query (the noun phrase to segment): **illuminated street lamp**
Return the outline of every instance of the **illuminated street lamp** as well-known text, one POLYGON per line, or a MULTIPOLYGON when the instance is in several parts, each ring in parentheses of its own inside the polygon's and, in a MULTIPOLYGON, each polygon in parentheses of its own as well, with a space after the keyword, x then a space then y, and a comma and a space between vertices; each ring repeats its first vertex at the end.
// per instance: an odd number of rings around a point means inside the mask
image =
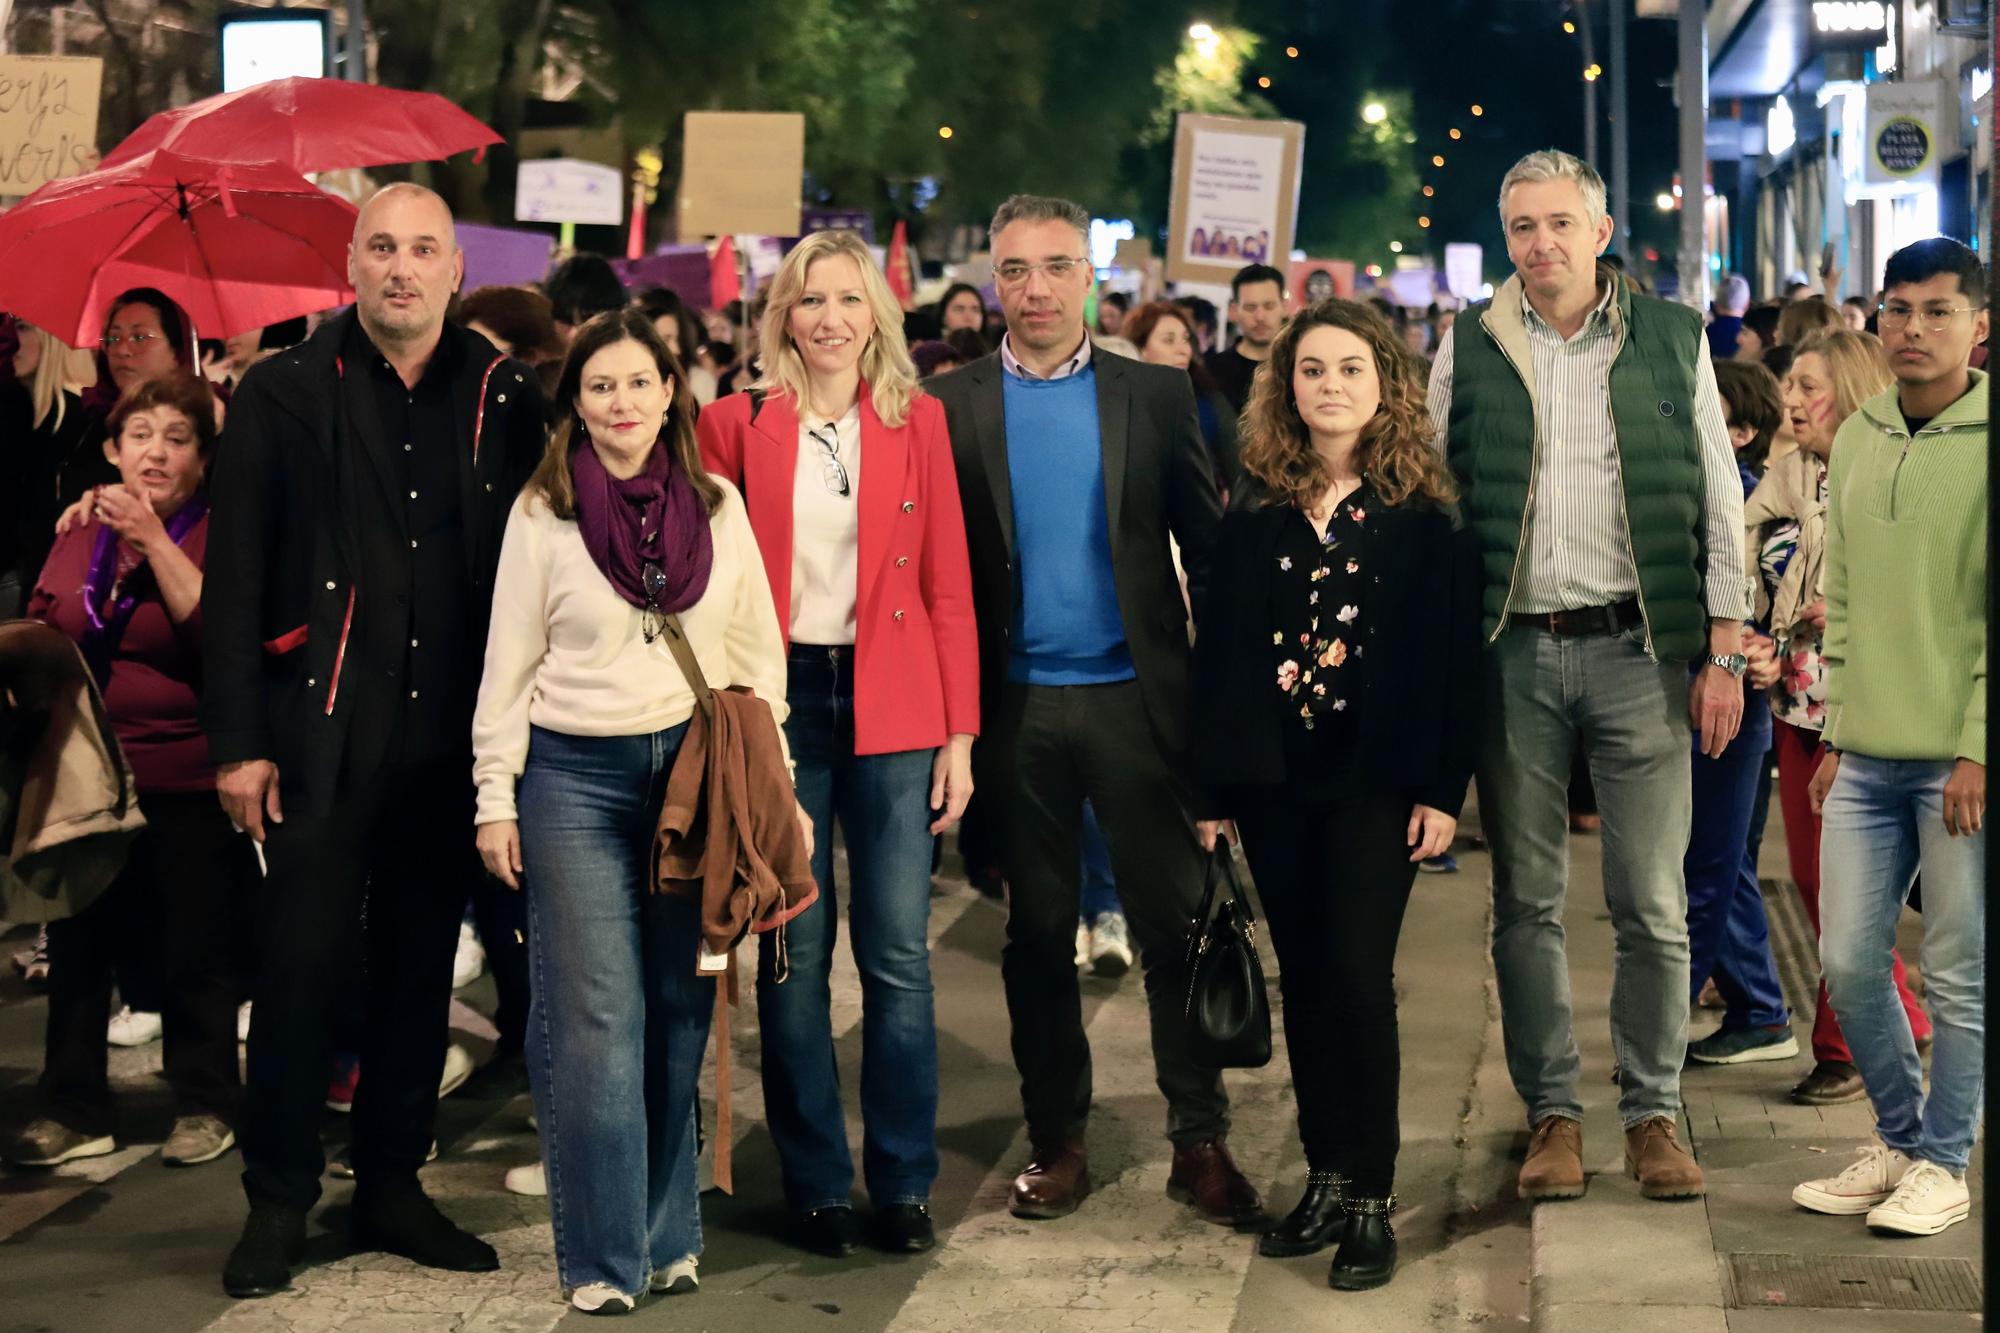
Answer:
POLYGON ((1386 120, 1388 113, 1387 107, 1382 102, 1370 102, 1362 108, 1362 119, 1369 124, 1379 124, 1386 120))
POLYGON ((1200 43, 1214 40, 1217 34, 1214 28, 1208 22, 1196 22, 1189 27, 1187 34, 1190 39, 1200 43))
POLYGON ((1576 26, 1573 22, 1565 20, 1563 24, 1563 29, 1566 34, 1573 34, 1577 31, 1576 26))
POLYGON ((1670 192, 1661 192, 1656 197, 1656 207, 1663 212, 1669 212, 1674 210, 1676 206, 1676 200, 1670 192))

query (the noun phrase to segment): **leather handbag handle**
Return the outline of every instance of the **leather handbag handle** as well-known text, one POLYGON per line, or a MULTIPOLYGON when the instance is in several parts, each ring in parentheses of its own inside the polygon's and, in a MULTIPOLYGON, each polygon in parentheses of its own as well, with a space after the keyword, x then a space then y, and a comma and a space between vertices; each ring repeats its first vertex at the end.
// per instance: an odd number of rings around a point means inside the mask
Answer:
POLYGON ((1214 848, 1208 855, 1203 898, 1197 919, 1205 928, 1212 915, 1218 877, 1227 884, 1232 898, 1246 925, 1254 925, 1256 918, 1249 901, 1240 884, 1227 841, 1219 836, 1214 848))

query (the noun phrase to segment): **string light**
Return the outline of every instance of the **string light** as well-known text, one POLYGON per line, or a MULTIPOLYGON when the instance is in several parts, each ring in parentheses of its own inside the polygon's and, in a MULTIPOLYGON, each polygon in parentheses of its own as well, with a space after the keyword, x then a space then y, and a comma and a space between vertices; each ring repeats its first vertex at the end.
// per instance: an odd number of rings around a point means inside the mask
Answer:
POLYGON ((1389 245, 1390 252, 1399 254, 1403 252, 1404 247, 1401 241, 1392 241, 1389 245))
POLYGON ((1299 49, 1295 46, 1287 46, 1285 52, 1288 58, 1297 58, 1299 55, 1299 49))
POLYGON ((1480 117, 1484 115, 1484 109, 1482 105, 1478 104, 1473 104, 1470 109, 1471 116, 1480 117))
POLYGON ((1562 25, 1565 33, 1573 35, 1576 31, 1576 27, 1574 23, 1566 20, 1562 25))
POLYGON ((1431 225, 1431 217, 1427 216, 1420 216, 1418 220, 1418 225, 1422 228, 1428 229, 1431 225))
POLYGON ((1442 168, 1445 164, 1445 158, 1441 155, 1434 155, 1432 159, 1432 166, 1442 168))
POLYGON ((1449 137, 1453 140, 1460 140, 1462 137, 1462 131, 1455 127, 1449 130, 1449 137))
POLYGON ((1423 196, 1427 198, 1433 197, 1435 192, 1433 186, 1426 184, 1422 189, 1423 196))
POLYGON ((1257 81, 1258 86, 1262 89, 1269 89, 1272 85, 1272 80, 1267 76, 1260 76, 1257 81))
POLYGON ((939 126, 938 132, 938 136, 942 139, 950 140, 954 134, 953 128, 949 125, 939 126))

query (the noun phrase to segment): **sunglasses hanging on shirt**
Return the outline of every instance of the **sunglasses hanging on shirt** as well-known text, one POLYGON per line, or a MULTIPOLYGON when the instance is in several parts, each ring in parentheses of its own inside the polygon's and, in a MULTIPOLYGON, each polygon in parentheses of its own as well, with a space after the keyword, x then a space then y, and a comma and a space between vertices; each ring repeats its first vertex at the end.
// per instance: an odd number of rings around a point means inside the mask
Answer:
POLYGON ((823 482, 829 493, 845 498, 850 496, 851 490, 848 474, 838 457, 839 439, 837 426, 831 422, 822 428, 807 428, 808 435, 824 453, 823 466, 823 482))
POLYGON ((642 568, 642 583, 647 599, 646 604, 642 611, 642 626, 644 639, 649 645, 665 631, 666 614, 657 601, 667 582, 667 577, 662 567, 658 563, 646 562, 642 568))

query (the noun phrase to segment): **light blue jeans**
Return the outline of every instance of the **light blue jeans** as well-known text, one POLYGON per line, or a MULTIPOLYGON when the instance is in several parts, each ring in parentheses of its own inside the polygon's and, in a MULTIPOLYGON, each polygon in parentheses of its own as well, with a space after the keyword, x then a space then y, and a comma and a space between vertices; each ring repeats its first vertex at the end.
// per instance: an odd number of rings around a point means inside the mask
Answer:
POLYGON ((1822 828, 1821 953, 1831 1001, 1876 1111, 1878 1134, 1888 1146, 1963 1174, 1977 1132, 1983 1095, 1985 834, 1950 837, 1943 821, 1942 792, 1954 766, 1951 761, 1886 760, 1849 752, 1842 755, 1838 775, 1825 803, 1822 828), (1911 1028, 1894 986, 1891 957, 1899 918, 1918 872, 1923 879, 1923 976, 1934 1035, 1929 1097, 1911 1028))
POLYGON ((1601 814, 1604 893, 1617 937, 1609 1021, 1621 1078, 1620 1117, 1627 1128, 1652 1115, 1677 1116, 1689 1010, 1689 947, 1683 860, 1690 838, 1692 790, 1687 666, 1650 659, 1637 629, 1615 635, 1556 636, 1537 629, 1511 628, 1486 653, 1484 730, 1478 776, 1480 811, 1494 861, 1494 955, 1509 1072, 1534 1124, 1550 1114, 1581 1120, 1580 1058, 1574 1034, 1563 915, 1568 875, 1567 793, 1576 746, 1585 748, 1601 814))
POLYGON ((650 890, 651 851, 668 778, 686 725, 650 735, 590 738, 534 728, 518 796, 528 918, 531 998, 525 1056, 542 1141, 560 1282, 566 1291, 597 1282, 635 1296, 645 1291, 651 1272, 702 1250, 697 1178, 695 1105, 716 985, 695 971, 700 922, 695 901, 650 890))

